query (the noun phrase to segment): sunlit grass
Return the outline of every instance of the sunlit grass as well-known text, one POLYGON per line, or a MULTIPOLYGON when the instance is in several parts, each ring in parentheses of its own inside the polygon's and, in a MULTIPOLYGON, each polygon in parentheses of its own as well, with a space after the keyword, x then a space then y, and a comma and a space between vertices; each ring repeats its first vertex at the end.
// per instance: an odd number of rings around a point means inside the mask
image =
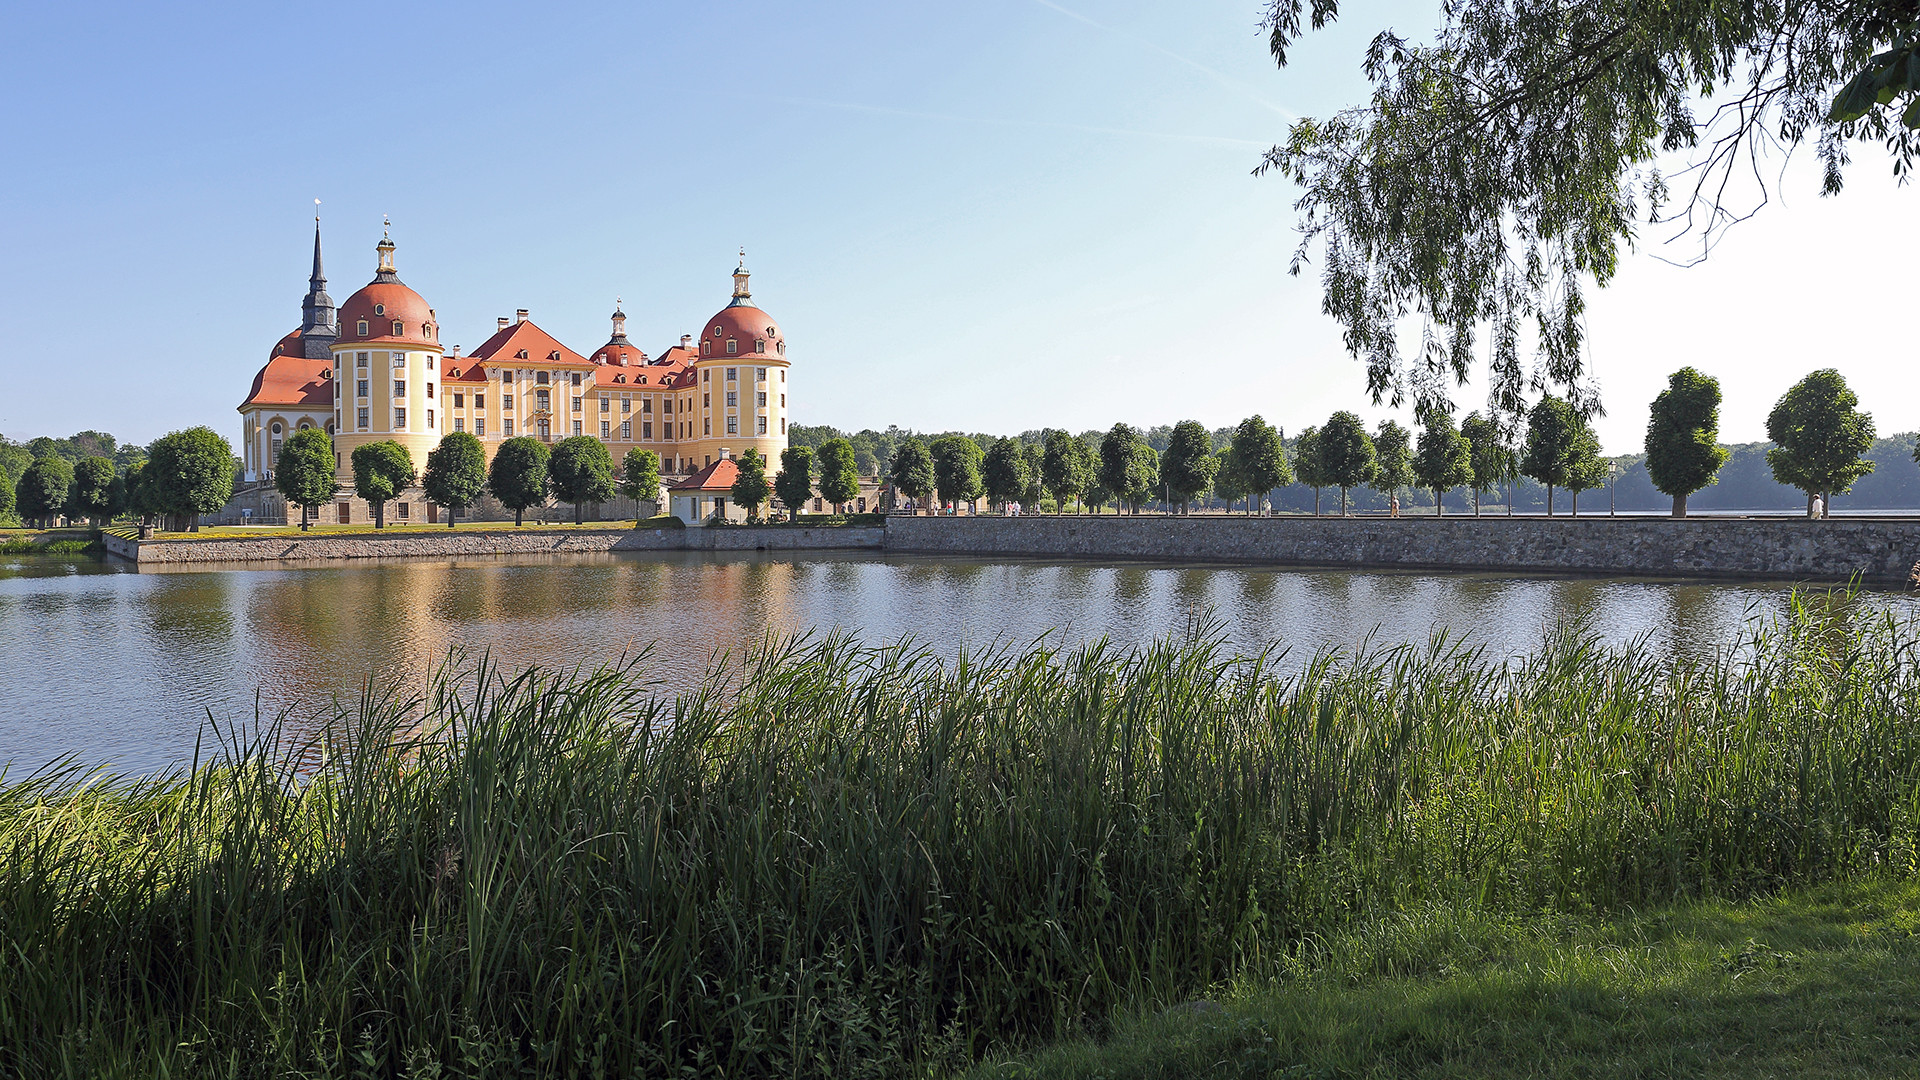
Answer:
MULTIPOLYGON (((1444 1017, 1470 1015, 1476 982, 1456 981, 1457 1005, 1424 982, 1587 933, 1599 958, 1617 912, 1839 882, 1903 880, 1913 874, 1920 812, 1919 633, 1893 616, 1800 597, 1788 622, 1755 630, 1738 654, 1701 662, 1559 636, 1535 659, 1511 665, 1444 644, 1319 657, 1300 670, 1223 655, 1206 632, 1140 649, 1002 649, 937 658, 910 646, 870 649, 841 637, 768 644, 678 699, 655 695, 644 660, 619 670, 570 673, 448 669, 416 695, 377 689, 335 711, 322 740, 294 743, 273 727, 188 771, 137 779, 65 769, 0 779, 0 1076, 937 1076, 1027 1048, 1136 1029, 1112 1022, 1237 987, 1228 1016, 1266 1015, 1259 988, 1373 979, 1444 1017)), ((1331 1031, 1375 1006, 1328 996, 1306 1031, 1331 1031)), ((1521 1001, 1489 974, 1488 1001, 1521 1001)))

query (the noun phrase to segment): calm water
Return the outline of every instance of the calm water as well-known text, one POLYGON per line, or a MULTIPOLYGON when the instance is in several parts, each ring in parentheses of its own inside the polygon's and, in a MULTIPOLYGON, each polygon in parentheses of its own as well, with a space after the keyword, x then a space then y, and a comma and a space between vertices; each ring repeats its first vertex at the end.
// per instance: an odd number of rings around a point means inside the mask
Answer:
POLYGON ((1105 635, 1129 645, 1181 630, 1195 614, 1213 612, 1237 647, 1250 650, 1281 642, 1300 660, 1322 647, 1377 641, 1423 641, 1442 628, 1508 656, 1530 651, 1557 619, 1578 618, 1612 642, 1644 637, 1675 652, 1714 649, 1732 641, 1749 616, 1777 614, 1788 596, 1782 586, 1208 567, 1128 566, 909 557, 652 554, 341 563, 295 568, 135 572, 124 563, 0 558, 0 761, 27 770, 64 754, 141 771, 189 756, 209 714, 226 721, 253 717, 256 697, 266 713, 354 694, 370 675, 419 680, 453 650, 488 651, 504 665, 598 665, 656 642, 652 670, 672 688, 697 680, 717 649, 737 649, 769 632, 840 626, 878 643, 912 634, 940 652, 997 638, 1025 641, 1050 632, 1068 644, 1105 635))

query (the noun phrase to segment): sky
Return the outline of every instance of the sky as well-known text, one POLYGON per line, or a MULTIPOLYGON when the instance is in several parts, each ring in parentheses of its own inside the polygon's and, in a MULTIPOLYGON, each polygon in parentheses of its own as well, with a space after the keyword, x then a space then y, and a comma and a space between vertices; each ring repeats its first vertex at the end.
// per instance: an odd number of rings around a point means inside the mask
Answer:
MULTIPOLYGON (((400 275, 438 310, 445 342, 476 346, 516 307, 580 352, 604 342, 617 296, 640 346, 658 353, 723 305, 743 246, 757 302, 780 321, 789 343, 797 423, 998 432, 1198 421, 1220 428, 1256 411, 1291 432, 1347 407, 1371 420, 1410 416, 1368 404, 1363 366, 1345 354, 1312 272, 1291 278, 1295 190, 1251 171, 1292 120, 1365 100, 1364 42, 1387 25, 1421 38, 1438 18, 1433 0, 1359 6, 1276 69, 1258 27, 1260 0, 981 0, 966 4, 732 1, 724 4, 12 4, 0 9, 0 146, 0 433, 18 439, 98 428, 139 443, 199 423, 239 438, 238 405, 275 341, 298 324, 319 197, 331 294, 338 303, 372 277, 383 215, 391 218, 400 275)), ((1808 370, 1838 367, 1886 434, 1920 428, 1911 332, 1913 192, 1896 185, 1879 150, 1859 147, 1844 196, 1823 200, 1811 158, 1780 164, 1770 206, 1729 235, 1703 266, 1673 266, 1693 250, 1645 243, 1590 306, 1590 363, 1609 413, 1596 424, 1609 454, 1640 449, 1649 403, 1672 370, 1688 363, 1722 379, 1722 439, 1759 440, 1770 404, 1808 370)), ((1478 383, 1455 394, 1465 409, 1484 399, 1478 383)))

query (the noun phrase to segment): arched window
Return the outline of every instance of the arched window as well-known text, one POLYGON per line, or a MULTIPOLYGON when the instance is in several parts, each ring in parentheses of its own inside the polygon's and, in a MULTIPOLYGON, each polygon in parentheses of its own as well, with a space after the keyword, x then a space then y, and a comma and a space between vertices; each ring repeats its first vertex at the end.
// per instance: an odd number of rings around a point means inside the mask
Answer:
POLYGON ((704 356, 710 354, 710 343, 704 341, 701 346, 701 354, 704 356))
POLYGON ((392 323, 392 334, 397 337, 403 335, 403 322, 395 319, 392 323))
POLYGON ((368 334, 368 323, 366 319, 362 319, 357 321, 357 335, 363 337, 368 334))
POLYGON ((766 352, 766 343, 764 339, 756 339, 755 348, 755 352, 763 354, 766 352))
POLYGON ((727 339, 727 353, 730 355, 737 353, 737 341, 734 339, 727 339))

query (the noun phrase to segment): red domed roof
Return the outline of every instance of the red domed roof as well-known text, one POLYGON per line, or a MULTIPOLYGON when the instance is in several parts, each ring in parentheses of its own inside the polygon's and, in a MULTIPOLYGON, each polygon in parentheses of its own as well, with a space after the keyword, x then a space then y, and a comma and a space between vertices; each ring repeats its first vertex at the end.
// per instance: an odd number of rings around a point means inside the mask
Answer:
POLYGON ((698 337, 702 347, 701 356, 705 358, 721 358, 731 355, 740 356, 756 355, 756 345, 764 341, 764 357, 775 358, 782 356, 779 344, 783 338, 777 323, 764 311, 749 304, 735 304, 722 309, 707 321, 698 337), (730 340, 737 342, 737 352, 728 354, 726 344, 730 340))
POLYGON ((365 286, 348 298, 339 309, 340 332, 336 343, 390 343, 437 346, 439 342, 432 309, 418 293, 396 280, 384 281, 377 280, 365 286))
POLYGON ((284 337, 274 348, 265 366, 257 373, 246 399, 239 408, 243 410, 255 406, 273 406, 328 410, 333 406, 330 359, 308 359, 303 354, 301 332, 296 330, 284 337))

